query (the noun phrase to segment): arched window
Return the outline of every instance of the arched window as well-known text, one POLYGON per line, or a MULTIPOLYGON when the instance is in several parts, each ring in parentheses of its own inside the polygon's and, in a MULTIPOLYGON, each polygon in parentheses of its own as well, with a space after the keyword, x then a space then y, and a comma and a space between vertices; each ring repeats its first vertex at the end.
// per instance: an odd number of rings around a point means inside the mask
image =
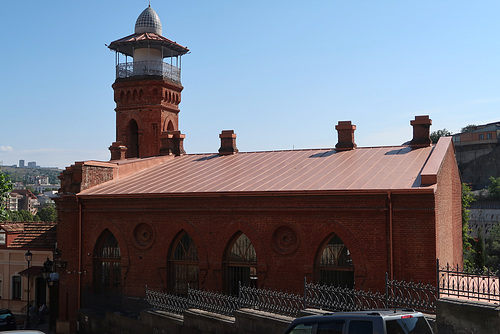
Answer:
POLYGON ((330 285, 353 288, 354 286, 354 267, 351 256, 349 251, 342 241, 337 235, 333 235, 326 244, 319 254, 317 261, 316 270, 317 281, 321 284, 330 285))
POLYGON ((191 237, 184 231, 177 239, 173 246, 169 259, 170 274, 169 285, 169 289, 171 293, 187 295, 188 290, 188 286, 194 289, 198 289, 199 285, 199 262, 197 249, 191 237))
POLYGON ((234 295, 238 295, 239 283, 246 286, 257 287, 257 258, 255 249, 250 240, 245 234, 240 234, 234 238, 227 251, 224 262, 225 272, 225 289, 227 293, 234 295))
POLYGON ((94 285, 96 293, 119 292, 121 285, 121 255, 119 246, 117 240, 111 232, 105 230, 96 244, 94 251, 94 285))
POLYGON ((138 130, 138 126, 137 122, 133 119, 131 119, 127 127, 127 142, 126 147, 127 145, 126 157, 128 158, 139 157, 139 145, 138 130))

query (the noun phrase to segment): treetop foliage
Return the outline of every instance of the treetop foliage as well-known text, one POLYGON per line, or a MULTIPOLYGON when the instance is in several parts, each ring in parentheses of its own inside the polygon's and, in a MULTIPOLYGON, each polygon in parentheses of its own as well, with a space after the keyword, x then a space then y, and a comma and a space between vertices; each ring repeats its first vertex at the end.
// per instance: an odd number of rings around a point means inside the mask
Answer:
POLYGON ((3 221, 6 217, 7 212, 6 210, 5 203, 9 196, 10 191, 12 191, 12 183, 8 175, 7 175, 1 171, 0 172, 0 221, 3 221))
POLYGON ((433 143, 437 143, 440 137, 451 136, 452 134, 450 131, 445 128, 443 129, 442 129, 434 131, 430 134, 430 138, 432 142, 433 143))
POLYGON ((475 130, 476 130, 477 126, 478 125, 472 124, 470 124, 464 127, 459 131, 462 133, 467 132, 471 132, 475 130))

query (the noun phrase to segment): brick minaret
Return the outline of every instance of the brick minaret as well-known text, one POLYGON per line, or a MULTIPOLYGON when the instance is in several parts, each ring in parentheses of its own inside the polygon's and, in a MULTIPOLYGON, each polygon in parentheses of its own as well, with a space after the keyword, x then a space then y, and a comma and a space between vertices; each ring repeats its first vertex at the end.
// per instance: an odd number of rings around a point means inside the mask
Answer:
MULTIPOLYGON (((116 80, 113 86, 116 105, 116 141, 127 147, 124 151, 126 158, 154 156, 166 151, 167 147, 162 146, 173 145, 169 141, 174 132, 180 133, 178 121, 179 105, 183 88, 180 79, 180 57, 190 50, 162 36, 162 26, 157 14, 150 6, 141 13, 136 22, 134 34, 112 42, 108 47, 116 52, 116 80), (125 55, 125 62, 120 62, 120 55, 125 55)), ((115 146, 111 146, 113 160, 117 158, 115 146)))

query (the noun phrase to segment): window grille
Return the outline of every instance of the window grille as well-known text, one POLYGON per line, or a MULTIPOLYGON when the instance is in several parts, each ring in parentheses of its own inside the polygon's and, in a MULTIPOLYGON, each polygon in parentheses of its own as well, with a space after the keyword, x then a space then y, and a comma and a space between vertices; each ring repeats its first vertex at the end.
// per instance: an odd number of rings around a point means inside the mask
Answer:
POLYGON ((253 287, 257 287, 257 258, 255 249, 250 240, 245 234, 240 234, 233 242, 230 246, 225 259, 225 267, 226 289, 227 292, 232 295, 237 295, 239 290, 239 281, 243 285, 253 287))
POLYGON ((353 288, 354 286, 354 267, 351 256, 349 251, 342 241, 337 235, 333 235, 320 253, 318 264, 318 278, 319 284, 339 286, 353 288))
POLYGON ((107 231, 100 237, 95 250, 94 265, 94 284, 97 293, 105 293, 110 290, 117 291, 121 288, 121 255, 119 246, 117 240, 111 232, 107 231))
POLYGON ((172 293, 180 295, 187 295, 189 287, 193 289, 198 289, 199 283, 199 261, 197 249, 192 239, 188 234, 183 232, 174 244, 173 250, 169 261, 171 277, 170 281, 171 287, 170 289, 172 293))

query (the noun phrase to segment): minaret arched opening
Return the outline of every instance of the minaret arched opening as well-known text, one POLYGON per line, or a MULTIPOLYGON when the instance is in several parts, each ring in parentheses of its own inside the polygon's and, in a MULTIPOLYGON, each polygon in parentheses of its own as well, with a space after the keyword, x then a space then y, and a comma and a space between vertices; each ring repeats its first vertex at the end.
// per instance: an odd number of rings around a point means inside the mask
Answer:
POLYGON ((138 132, 139 130, 137 122, 133 119, 131 119, 128 124, 127 127, 127 144, 126 142, 127 150, 126 157, 128 158, 139 157, 139 137, 138 132))

